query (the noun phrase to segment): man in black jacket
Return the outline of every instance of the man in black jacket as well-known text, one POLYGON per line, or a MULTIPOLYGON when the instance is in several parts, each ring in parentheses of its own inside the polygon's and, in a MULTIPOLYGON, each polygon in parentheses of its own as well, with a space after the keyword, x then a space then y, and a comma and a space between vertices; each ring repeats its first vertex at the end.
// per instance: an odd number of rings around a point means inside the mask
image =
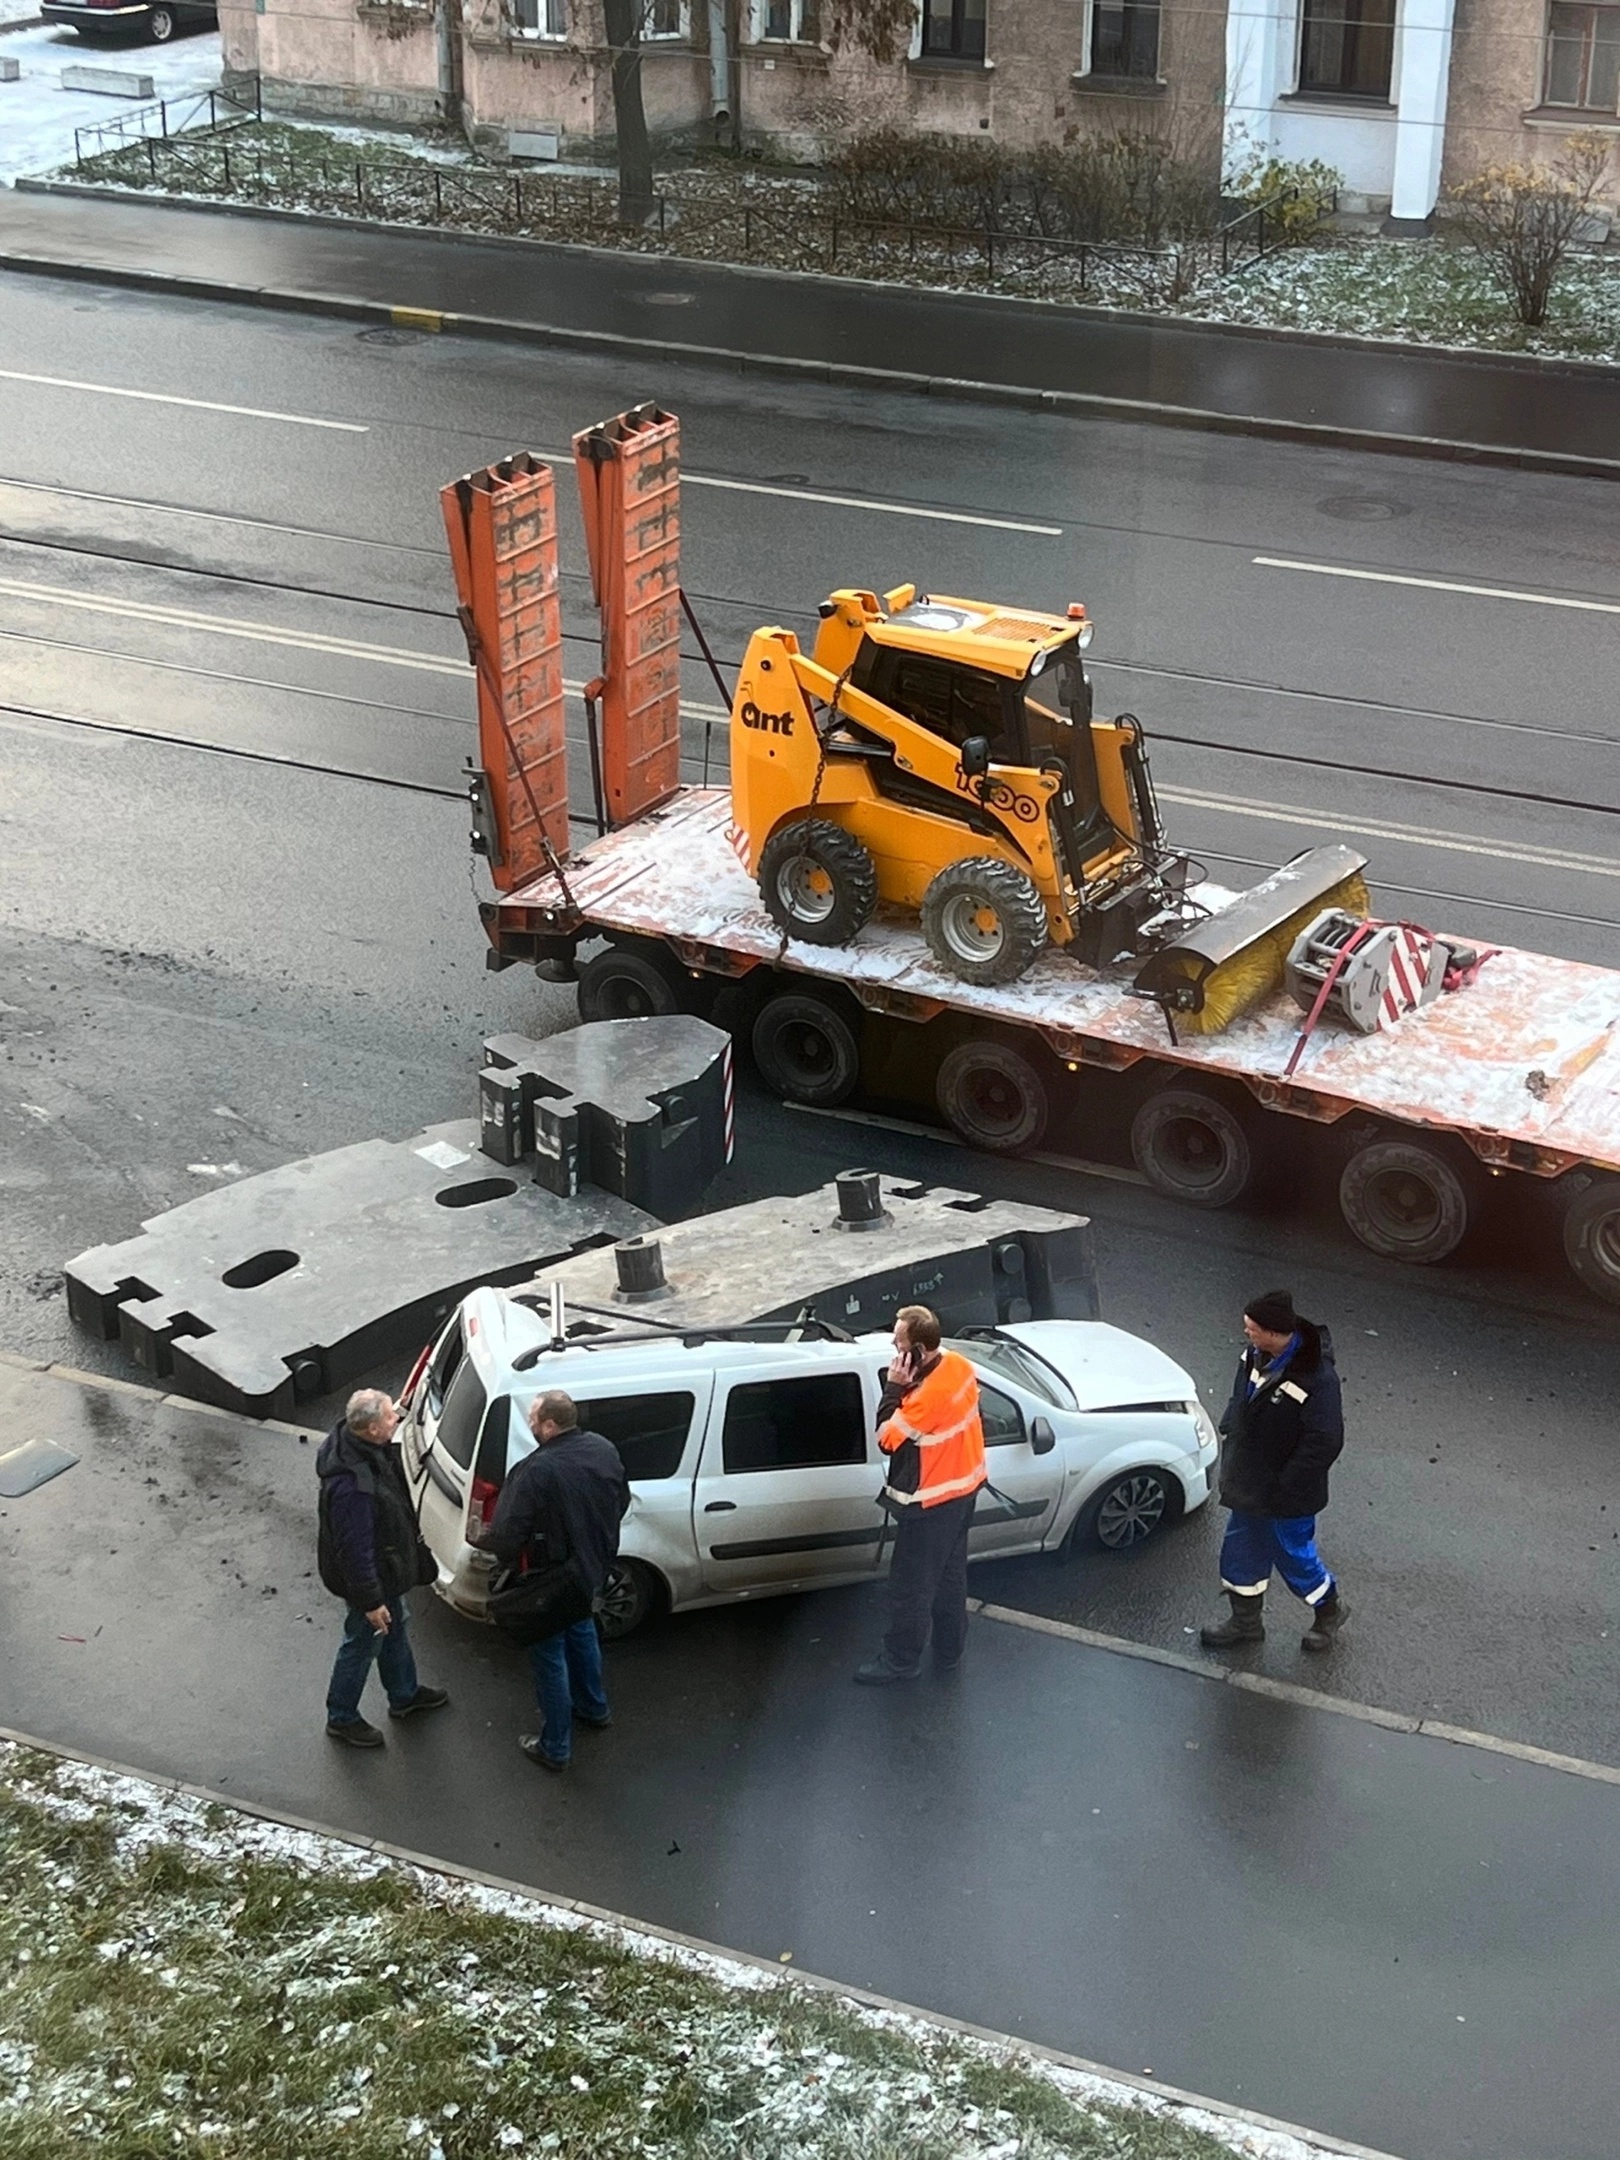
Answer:
POLYGON ((529 1647, 542 1731, 520 1738, 520 1748, 537 1764, 555 1772, 567 1769, 571 1757, 573 1720, 601 1729, 612 1722, 604 1690, 600 1641, 592 1611, 618 1555, 619 1526, 631 1500, 627 1478, 618 1450, 602 1435, 580 1429, 575 1402, 565 1391, 555 1389, 544 1392, 531 1406, 528 1421, 538 1447, 507 1476, 493 1520, 480 1545, 508 1564, 523 1560, 531 1567, 566 1566, 581 1616, 529 1647))
POLYGON ((327 1700, 327 1732, 354 1747, 373 1748, 384 1745, 383 1733, 360 1716, 359 1702, 372 1664, 377 1664, 394 1720, 447 1705, 447 1691, 420 1685, 407 1632, 406 1591, 434 1579, 436 1565, 420 1536, 403 1468, 393 1442, 400 1415, 389 1395, 369 1388, 351 1396, 345 1416, 322 1444, 315 1463, 319 1482, 318 1566, 322 1583, 347 1606, 343 1641, 334 1664, 327 1700))
POLYGON ((1263 1606, 1273 1567, 1312 1613, 1301 1647, 1312 1652, 1329 1651, 1349 1611, 1336 1581, 1315 1550, 1316 1517, 1329 1500, 1329 1470, 1344 1443, 1341 1390, 1328 1332, 1297 1314, 1289 1291, 1265 1292, 1245 1308, 1244 1331, 1248 1342, 1220 1428, 1225 1440, 1220 1465, 1219 1502, 1231 1511, 1220 1557, 1222 1587, 1231 1602, 1231 1620, 1199 1631, 1204 1646, 1222 1648, 1264 1640, 1263 1606))

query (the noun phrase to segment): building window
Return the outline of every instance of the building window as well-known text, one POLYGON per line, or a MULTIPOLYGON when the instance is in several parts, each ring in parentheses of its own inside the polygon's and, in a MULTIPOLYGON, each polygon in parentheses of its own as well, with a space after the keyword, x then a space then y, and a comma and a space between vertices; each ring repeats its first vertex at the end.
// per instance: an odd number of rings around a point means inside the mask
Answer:
POLYGON ((1620 109, 1620 4, 1577 5, 1555 0, 1549 12, 1544 101, 1547 105, 1614 114, 1620 109))
POLYGON ((1089 72, 1096 76, 1150 79, 1158 78, 1160 10, 1156 0, 1093 0, 1089 72))
POLYGON ((687 35, 686 8, 683 0, 647 0, 642 22, 641 37, 644 42, 681 38, 687 35))
POLYGON ((520 35, 539 39, 564 40, 568 33, 567 0, 508 0, 513 24, 520 35))
POLYGON ((924 58, 951 59, 982 62, 986 52, 985 0, 923 0, 920 51, 924 58))
POLYGON ((820 41, 819 0, 754 0, 751 12, 753 37, 757 41, 779 42, 813 45, 820 41))
POLYGON ((1304 0, 1299 92, 1389 100, 1392 72, 1395 0, 1304 0))

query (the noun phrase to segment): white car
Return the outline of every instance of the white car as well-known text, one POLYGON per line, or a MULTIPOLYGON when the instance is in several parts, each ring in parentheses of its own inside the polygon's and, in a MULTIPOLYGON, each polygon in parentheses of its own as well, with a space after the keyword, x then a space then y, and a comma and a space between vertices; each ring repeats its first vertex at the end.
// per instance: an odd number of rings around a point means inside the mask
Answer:
MULTIPOLYGON (((460 1613, 483 1619, 494 1563, 467 1540, 490 1521, 506 1474, 534 1447, 525 1415, 537 1393, 559 1387, 575 1397, 582 1425, 610 1437, 625 1460, 633 1497, 600 1616, 606 1634, 623 1636, 651 1614, 872 1579, 893 1549, 877 1499, 884 1471, 874 1432, 883 1376, 893 1348, 887 1335, 840 1339, 786 1327, 684 1334, 621 1322, 553 1348, 550 1324, 529 1305, 486 1287, 472 1292, 419 1361, 405 1392, 400 1442, 423 1533, 438 1563, 438 1593, 460 1613)), ((1188 1374, 1155 1346, 1103 1322, 1034 1321, 975 1331, 953 1343, 978 1366, 990 1478, 1000 1498, 982 1495, 970 1536, 972 1561, 1072 1547, 1087 1540, 1124 1550, 1208 1499, 1217 1435, 1188 1374)))

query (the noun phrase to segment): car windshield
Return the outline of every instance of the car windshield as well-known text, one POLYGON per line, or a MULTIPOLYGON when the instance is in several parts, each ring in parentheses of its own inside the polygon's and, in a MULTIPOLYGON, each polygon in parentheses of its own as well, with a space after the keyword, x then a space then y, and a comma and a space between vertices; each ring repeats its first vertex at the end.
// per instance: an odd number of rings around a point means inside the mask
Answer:
POLYGON ((949 1345, 980 1367, 1012 1380, 1054 1407, 1071 1411, 1077 1407, 1076 1399, 1056 1370, 1022 1345, 1002 1335, 952 1341, 949 1345))

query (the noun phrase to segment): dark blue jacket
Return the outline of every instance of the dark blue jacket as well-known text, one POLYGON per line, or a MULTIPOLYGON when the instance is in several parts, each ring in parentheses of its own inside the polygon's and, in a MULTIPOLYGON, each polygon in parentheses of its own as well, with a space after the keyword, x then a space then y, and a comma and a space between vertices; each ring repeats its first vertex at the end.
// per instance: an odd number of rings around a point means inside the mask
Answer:
POLYGON ((1343 1449, 1344 1433, 1341 1390, 1328 1330, 1301 1320, 1298 1346, 1279 1372, 1268 1374, 1265 1354, 1251 1348, 1240 1359, 1232 1396, 1219 1425, 1223 1438, 1218 1494, 1222 1505, 1234 1510, 1280 1518, 1314 1516, 1329 1503, 1329 1469, 1343 1449), (1251 1393, 1250 1380, 1257 1372, 1265 1376, 1251 1393))
POLYGON ((606 1437, 577 1427, 539 1445, 508 1474, 484 1546, 507 1564, 523 1558, 532 1566, 570 1561, 586 1595, 599 1596, 618 1553, 620 1522, 630 1503, 629 1485, 619 1452, 606 1437))
POLYGON ((354 1436, 341 1421, 321 1445, 315 1466, 320 1483, 318 1565, 324 1587, 350 1604, 369 1611, 434 1578, 437 1568, 421 1537, 397 1445, 382 1445, 354 1436))

